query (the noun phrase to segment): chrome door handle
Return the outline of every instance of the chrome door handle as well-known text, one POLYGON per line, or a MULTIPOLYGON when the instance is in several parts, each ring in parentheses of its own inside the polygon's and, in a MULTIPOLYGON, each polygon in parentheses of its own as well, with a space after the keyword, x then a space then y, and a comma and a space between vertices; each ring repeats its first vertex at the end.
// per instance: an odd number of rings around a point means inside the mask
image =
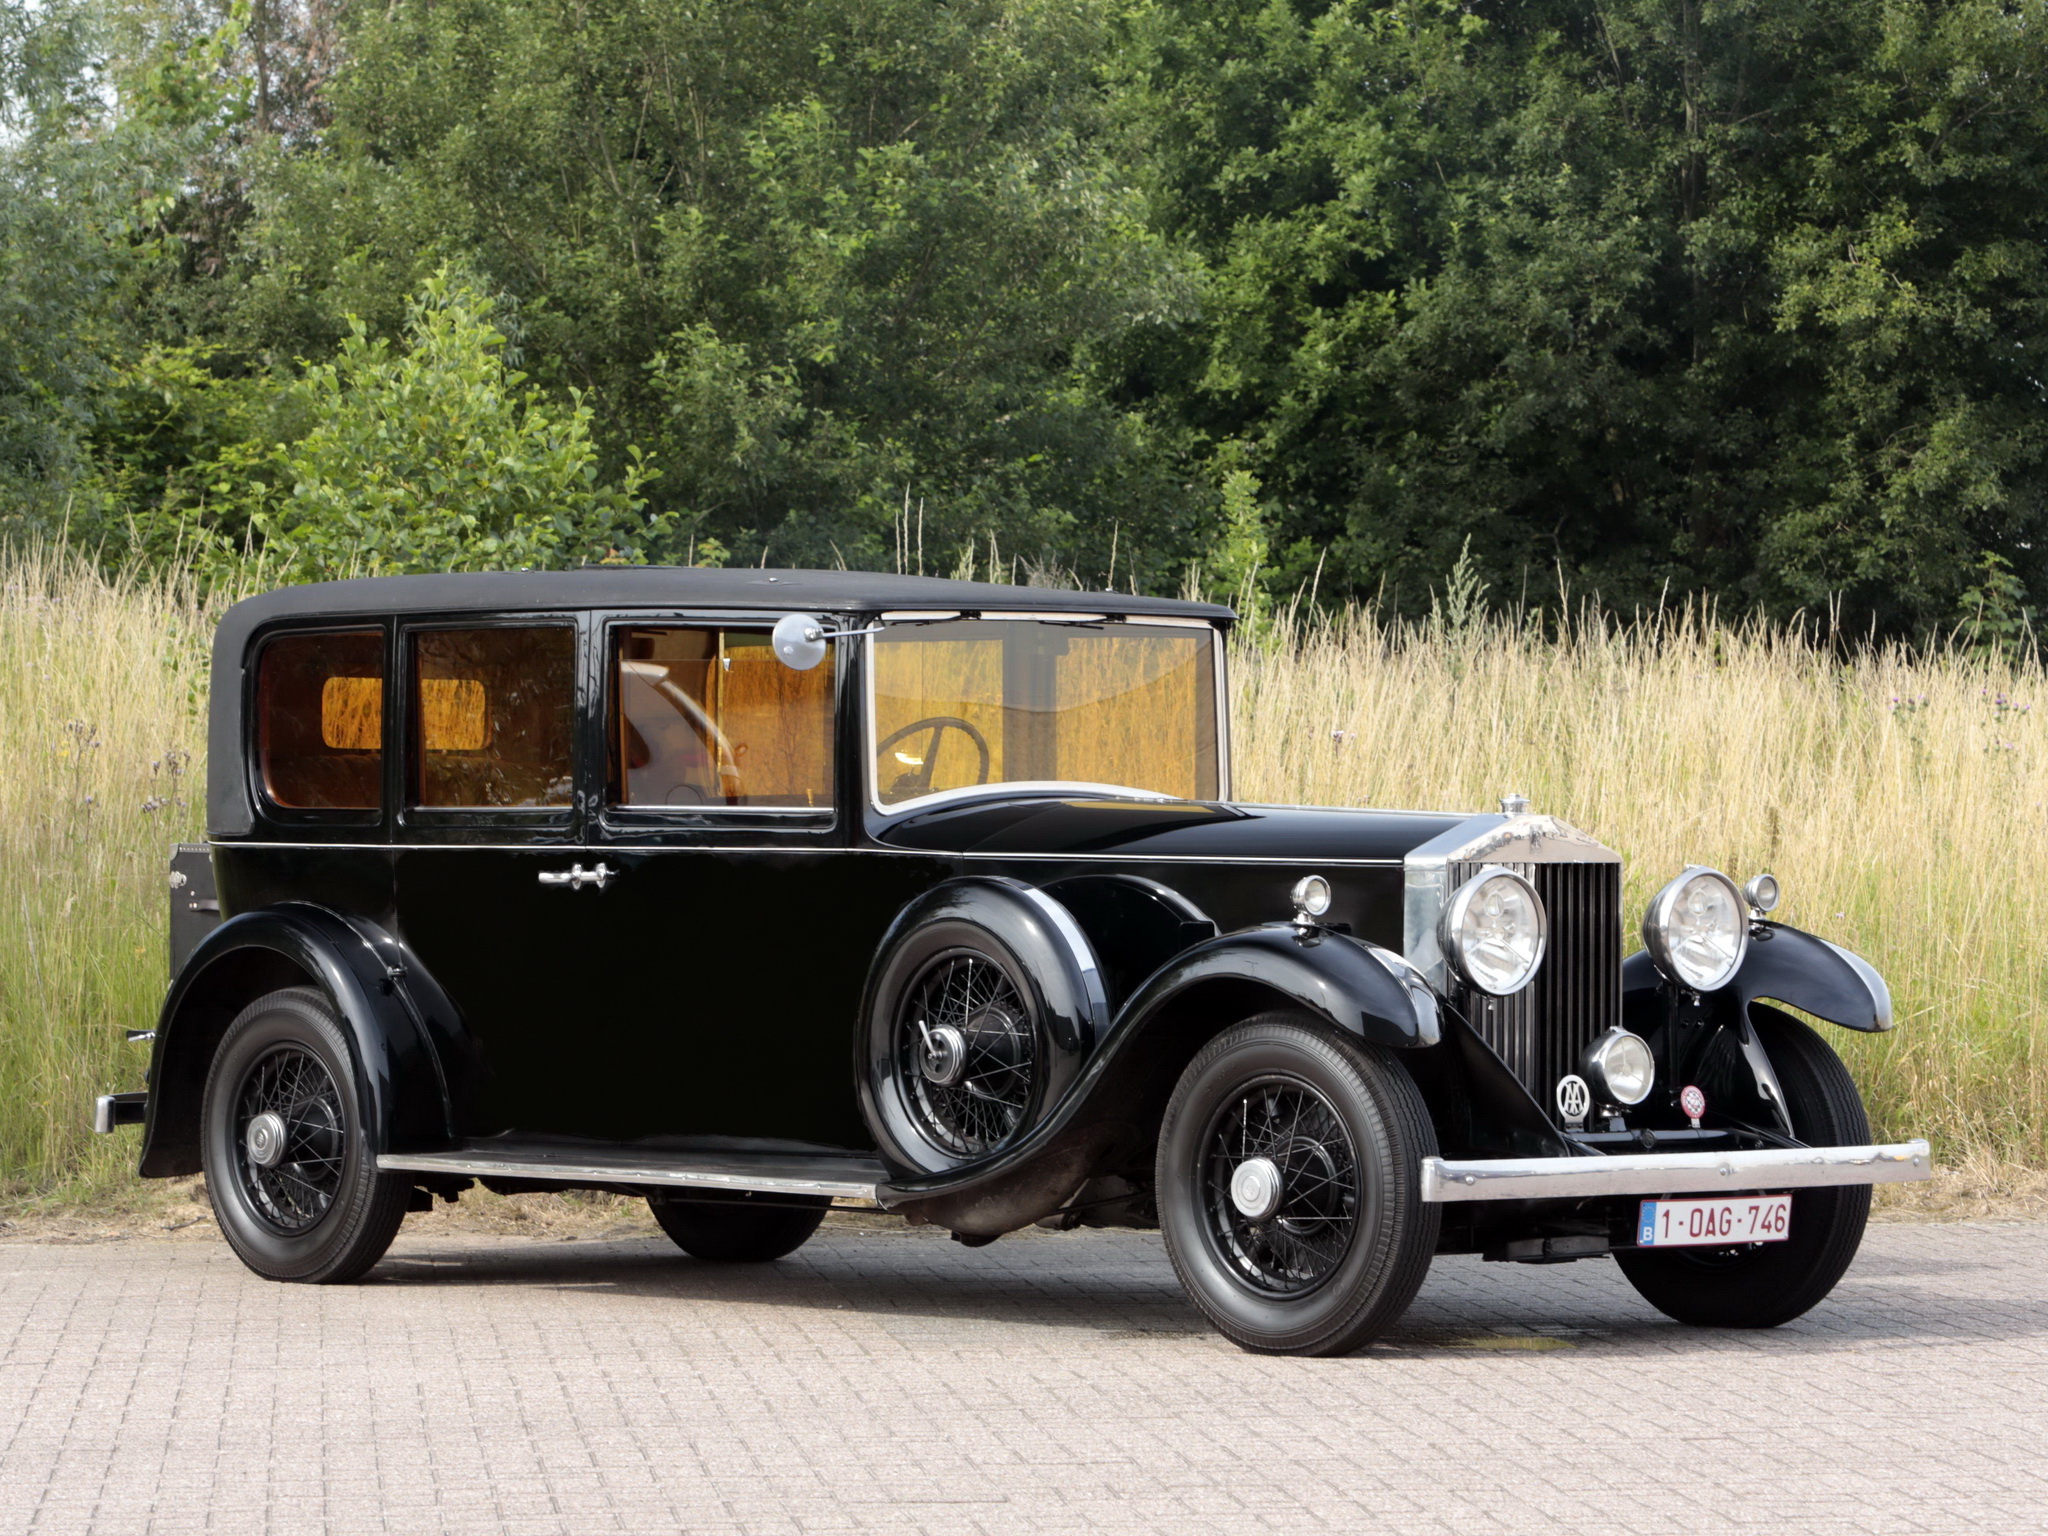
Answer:
POLYGON ((601 890, 607 886, 616 873, 601 861, 588 871, 578 862, 568 871, 543 871, 538 874, 538 882, 545 886, 579 889, 585 885, 594 885, 601 890))

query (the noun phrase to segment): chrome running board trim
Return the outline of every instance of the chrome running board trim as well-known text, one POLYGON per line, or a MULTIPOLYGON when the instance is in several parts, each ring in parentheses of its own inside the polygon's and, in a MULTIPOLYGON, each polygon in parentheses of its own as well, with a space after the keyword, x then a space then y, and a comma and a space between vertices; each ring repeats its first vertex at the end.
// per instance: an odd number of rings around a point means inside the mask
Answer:
POLYGON ((1421 1160, 1420 1194, 1424 1202, 1441 1203, 1486 1200, 1572 1198, 1623 1195, 1649 1195, 1867 1184, 1923 1180, 1932 1176, 1929 1143, 1922 1138, 1899 1144, 1756 1150, 1716 1153, 1664 1153, 1454 1161, 1432 1156, 1421 1160))
POLYGON ((698 1188, 873 1200, 885 1174, 880 1165, 858 1159, 836 1160, 726 1154, 653 1156, 628 1153, 611 1156, 582 1150, 574 1155, 536 1149, 471 1149, 454 1152, 383 1154, 377 1158, 378 1170, 543 1181, 577 1185, 637 1185, 698 1188))

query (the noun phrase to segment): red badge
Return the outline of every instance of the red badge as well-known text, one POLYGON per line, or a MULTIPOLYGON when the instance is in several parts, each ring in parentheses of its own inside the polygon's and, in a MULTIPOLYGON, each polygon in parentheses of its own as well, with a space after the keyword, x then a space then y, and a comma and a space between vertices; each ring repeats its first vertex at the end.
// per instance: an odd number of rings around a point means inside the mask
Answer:
POLYGON ((1682 1110, 1696 1125, 1706 1111, 1706 1101, 1703 1093, 1697 1086, 1689 1085, 1682 1089, 1679 1101, 1682 1110))

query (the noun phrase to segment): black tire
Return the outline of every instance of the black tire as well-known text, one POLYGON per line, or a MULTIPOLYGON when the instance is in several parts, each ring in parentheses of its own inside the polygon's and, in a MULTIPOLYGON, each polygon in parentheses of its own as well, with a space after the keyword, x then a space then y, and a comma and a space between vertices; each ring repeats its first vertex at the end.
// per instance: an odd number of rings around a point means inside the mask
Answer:
POLYGON ((797 1250, 816 1232, 831 1202, 826 1198, 775 1196, 773 1204, 754 1204, 743 1198, 707 1200, 651 1194, 647 1197, 651 1212, 662 1229, 680 1249, 701 1261, 747 1263, 775 1261, 797 1250))
POLYGON ((377 1171, 348 1039, 328 998, 314 989, 294 988, 270 993, 245 1008, 227 1028, 211 1063, 202 1107, 202 1156, 207 1186, 221 1231, 246 1266, 269 1279, 309 1283, 340 1283, 356 1279, 383 1257, 404 1219, 411 1187, 407 1179, 377 1171), (286 1131, 272 1164, 264 1164, 252 1147, 251 1124, 267 1111, 286 1131))
POLYGON ((989 1155, 1028 1131, 1063 1093, 1108 1014, 1099 971, 1086 938, 1063 905, 1015 881, 978 879, 949 882, 927 893, 901 913, 879 953, 866 990, 857 1068, 863 1114, 889 1164, 914 1174, 946 1171, 989 1155), (951 1054, 927 1053, 929 1044, 952 1029, 951 1054))
MULTIPOLYGON (((1830 1293, 1857 1255, 1872 1199, 1868 1184, 1793 1190, 1788 1239, 1732 1249, 1619 1250, 1614 1255, 1626 1278, 1651 1305, 1681 1323, 1705 1327, 1767 1328, 1801 1317, 1830 1293)), ((1871 1139, 1867 1116, 1854 1080, 1831 1048, 1807 1025, 1774 1009, 1752 1007, 1752 1023, 1783 1090, 1795 1133, 1802 1142, 1816 1146, 1865 1144, 1871 1139)))
POLYGON ((1386 1330, 1406 1311, 1427 1273, 1439 1230, 1440 1210, 1419 1198, 1420 1161, 1437 1150, 1433 1128, 1415 1083, 1388 1051, 1346 1040, 1301 1014, 1268 1013, 1238 1024, 1208 1044, 1182 1074, 1167 1108, 1159 1139, 1155 1189, 1166 1249, 1188 1297, 1226 1337, 1254 1352, 1322 1356, 1349 1353, 1386 1330), (1231 1191, 1234 1175, 1257 1160, 1275 1170, 1271 1210, 1250 1216, 1231 1191))

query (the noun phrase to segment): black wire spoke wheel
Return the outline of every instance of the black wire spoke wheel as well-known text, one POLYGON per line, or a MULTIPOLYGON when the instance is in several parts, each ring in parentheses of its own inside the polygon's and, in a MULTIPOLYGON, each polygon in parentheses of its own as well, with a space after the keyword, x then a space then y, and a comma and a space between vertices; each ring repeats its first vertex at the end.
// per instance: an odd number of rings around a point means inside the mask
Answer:
POLYGON ((243 1081, 236 1104, 237 1172, 255 1213, 282 1234, 294 1235, 313 1228, 332 1209, 341 1185, 344 1143, 342 1111, 338 1089, 322 1061, 305 1050, 285 1045, 269 1052, 252 1065, 243 1081))
POLYGON ((906 990, 899 1008, 894 1045, 896 1071, 918 1131, 937 1147, 953 1156, 972 1157, 994 1150, 1022 1128, 1029 1112, 1039 1068, 1037 1034, 1030 1008, 1014 978, 988 955, 963 948, 936 955, 906 990))
POLYGON ((1155 1168, 1156 1199, 1167 1254, 1191 1302, 1226 1336, 1254 1352, 1299 1355, 1342 1355, 1384 1332, 1406 1309, 1426 1275, 1439 1232, 1439 1207, 1420 1199, 1419 1167, 1437 1149, 1433 1129, 1418 1087, 1393 1052, 1345 1037, 1321 1020, 1291 1011, 1257 1015, 1225 1029, 1198 1051, 1179 1077, 1162 1122, 1155 1168))
POLYGON ((318 989, 284 988, 255 999, 230 1023, 214 1052, 202 1099, 200 1137, 206 1184, 222 1233, 248 1268, 271 1279, 334 1284, 356 1279, 387 1251, 412 1199, 408 1176, 379 1170, 347 1026, 330 999, 318 989))
POLYGON ((1212 1241, 1233 1274, 1252 1289, 1276 1296, 1297 1296, 1319 1287, 1336 1271, 1356 1237, 1360 1215, 1360 1182, 1355 1145, 1334 1107, 1315 1088, 1297 1079, 1272 1076, 1247 1085, 1214 1113, 1205 1141, 1203 1199, 1212 1241))

